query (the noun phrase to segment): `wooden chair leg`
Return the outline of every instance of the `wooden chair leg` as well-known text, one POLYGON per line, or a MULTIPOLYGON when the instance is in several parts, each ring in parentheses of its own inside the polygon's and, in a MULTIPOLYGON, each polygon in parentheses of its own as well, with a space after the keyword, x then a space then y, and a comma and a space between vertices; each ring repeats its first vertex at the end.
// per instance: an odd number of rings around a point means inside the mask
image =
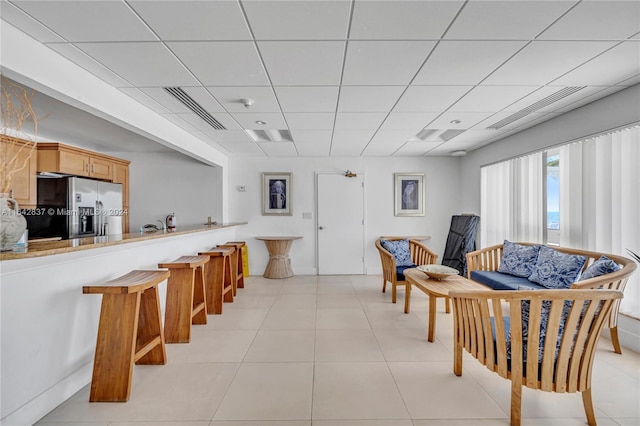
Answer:
MULTIPOLYGON (((463 361, 462 352, 462 345, 456 341, 455 343, 454 341, 454 366, 453 371, 456 376, 461 376, 462 374, 462 365, 463 361)), ((453 338, 457 340, 457 337, 453 338)))
POLYGON ((521 408, 522 390, 522 386, 520 382, 512 380, 511 393, 511 401, 510 424, 512 426, 521 426, 521 408))
POLYGON ((610 335, 611 339, 614 349, 615 353, 620 354, 622 353, 618 335, 618 330, 617 326, 615 327, 611 327, 610 330, 610 335))
POLYGON ((592 400, 591 387, 581 392, 584 406, 585 412, 589 426, 596 426, 596 422, 594 410, 592 400))
POLYGON ((383 277, 383 281, 382 292, 385 293, 386 291, 387 280, 383 277))
POLYGON ((450 312, 450 299, 449 297, 445 297, 445 311, 448 315, 450 312))
POLYGON ((396 303, 397 295, 397 287, 396 283, 392 283, 392 303, 396 303))

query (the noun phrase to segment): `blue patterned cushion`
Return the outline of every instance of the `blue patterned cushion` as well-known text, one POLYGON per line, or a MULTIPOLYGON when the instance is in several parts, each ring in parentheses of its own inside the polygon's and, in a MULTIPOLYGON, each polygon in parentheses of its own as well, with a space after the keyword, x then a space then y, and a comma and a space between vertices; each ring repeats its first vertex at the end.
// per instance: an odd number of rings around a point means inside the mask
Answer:
POLYGON ((585 270, 580 278, 580 281, 588 279, 615 272, 621 269, 617 263, 605 256, 602 256, 592 264, 585 270))
POLYGON ((526 246, 510 242, 505 239, 503 246, 503 253, 501 262, 498 269, 499 272, 526 278, 530 276, 537 259, 540 246, 526 246))
POLYGON ((566 254, 545 246, 541 246, 535 266, 529 280, 550 289, 566 289, 570 287, 573 282, 575 282, 583 267, 587 259, 584 255, 572 255, 566 254))
POLYGON ((408 239, 404 239, 402 240, 393 241, 387 240, 381 240, 381 245, 394 256, 396 262, 396 266, 415 266, 411 258, 408 239))

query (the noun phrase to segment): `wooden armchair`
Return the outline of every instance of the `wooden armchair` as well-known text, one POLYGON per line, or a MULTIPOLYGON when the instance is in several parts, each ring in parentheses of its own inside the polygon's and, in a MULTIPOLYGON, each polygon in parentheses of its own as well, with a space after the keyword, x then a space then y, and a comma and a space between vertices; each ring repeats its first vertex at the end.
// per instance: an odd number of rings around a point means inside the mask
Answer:
POLYGON ((596 426, 591 391, 591 374, 598 338, 616 301, 623 297, 623 292, 615 290, 588 289, 584 290, 536 290, 456 292, 450 293, 454 309, 454 375, 462 375, 462 352, 463 348, 490 370, 511 381, 511 426, 519 426, 521 421, 521 408, 522 386, 549 392, 566 393, 581 392, 588 425, 596 426))
MULTIPOLYGON (((402 271, 409 267, 397 267, 394 256, 381 245, 381 240, 387 240, 396 241, 404 239, 403 237, 388 237, 377 239, 375 244, 379 252, 382 266, 383 280, 382 292, 386 292, 386 286, 388 281, 392 287, 392 303, 396 303, 396 296, 397 292, 396 288, 399 282, 404 282, 404 276, 402 271)), ((411 258, 415 266, 427 264, 435 264, 437 260, 438 255, 427 247, 416 240, 409 239, 409 246, 411 258)), ((405 302, 405 313, 408 313, 408 307, 405 302)))

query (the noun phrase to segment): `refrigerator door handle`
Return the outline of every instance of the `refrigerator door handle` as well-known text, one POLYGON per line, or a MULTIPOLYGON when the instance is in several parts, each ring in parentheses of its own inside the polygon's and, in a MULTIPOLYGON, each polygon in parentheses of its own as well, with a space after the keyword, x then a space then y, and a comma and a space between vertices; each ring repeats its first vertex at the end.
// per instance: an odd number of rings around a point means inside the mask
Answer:
POLYGON ((95 215, 96 227, 95 232, 97 236, 101 236, 103 235, 102 222, 102 209, 103 205, 101 201, 96 201, 96 208, 95 215))

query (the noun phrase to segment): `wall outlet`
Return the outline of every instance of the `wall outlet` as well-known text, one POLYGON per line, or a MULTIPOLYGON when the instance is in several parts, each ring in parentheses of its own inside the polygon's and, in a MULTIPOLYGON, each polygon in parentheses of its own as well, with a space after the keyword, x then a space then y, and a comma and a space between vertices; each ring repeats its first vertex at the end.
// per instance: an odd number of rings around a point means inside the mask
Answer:
POLYGON ((312 213, 310 212, 303 212, 302 217, 304 219, 312 219, 312 213))
POLYGON ((241 185, 237 187, 237 191, 240 192, 246 192, 246 187, 245 185, 241 185))

